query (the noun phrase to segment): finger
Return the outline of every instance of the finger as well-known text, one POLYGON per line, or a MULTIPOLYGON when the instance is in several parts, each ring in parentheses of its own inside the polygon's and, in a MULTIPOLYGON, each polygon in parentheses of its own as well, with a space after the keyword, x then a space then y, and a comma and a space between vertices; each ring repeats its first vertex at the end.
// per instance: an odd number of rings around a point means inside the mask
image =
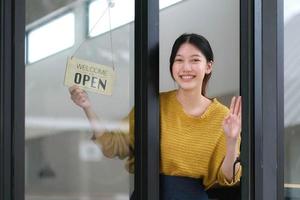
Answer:
POLYGON ((79 91, 79 88, 73 88, 70 92, 71 95, 77 95, 79 91))
POLYGON ((232 114, 235 114, 237 110, 236 106, 237 104, 238 99, 239 98, 235 97, 235 101, 234 102, 232 114))
POLYGON ((230 117, 230 114, 229 114, 223 119, 226 120, 230 117))
POLYGON ((74 95, 87 96, 87 92, 84 90, 80 88, 78 88, 74 90, 74 95))
POLYGON ((233 96, 231 101, 230 110, 230 114, 232 114, 234 109, 235 99, 237 97, 233 96))
POLYGON ((241 98, 237 97, 235 102, 233 114, 236 115, 238 114, 239 110, 240 103, 240 99, 241 98))
POLYGON ((73 90, 72 95, 78 96, 85 93, 83 91, 81 88, 77 88, 73 90))
POLYGON ((87 99, 83 96, 80 96, 79 99, 79 101, 85 101, 87 99))
POLYGON ((84 91, 83 90, 80 94, 81 97, 85 99, 88 99, 88 96, 86 92, 84 91))
POLYGON ((243 97, 239 96, 240 101, 239 106, 238 112, 238 116, 241 116, 242 112, 242 98, 243 97))
POLYGON ((73 90, 80 87, 76 86, 78 85, 74 85, 70 87, 69 86, 69 91, 71 94, 73 90))
POLYGON ((224 120, 224 122, 228 123, 229 121, 230 123, 231 114, 229 114, 224 120))
POLYGON ((70 94, 75 88, 75 85, 74 85, 70 87, 69 86, 69 90, 70 94))
POLYGON ((77 90, 75 94, 77 95, 75 96, 82 97, 86 95, 80 90, 77 90))
POLYGON ((78 95, 78 91, 77 93, 74 89, 71 93, 71 96, 77 97, 78 95))
POLYGON ((232 114, 230 113, 225 117, 225 121, 228 121, 231 117, 232 114))

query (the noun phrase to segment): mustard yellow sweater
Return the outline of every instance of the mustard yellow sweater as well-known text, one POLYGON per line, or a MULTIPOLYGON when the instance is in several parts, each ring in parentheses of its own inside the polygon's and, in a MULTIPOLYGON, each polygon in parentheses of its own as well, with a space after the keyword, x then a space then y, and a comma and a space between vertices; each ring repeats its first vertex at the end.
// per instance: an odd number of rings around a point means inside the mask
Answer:
MULTIPOLYGON (((161 159, 160 168, 162 174, 169 175, 197 178, 201 178, 206 189, 218 184, 230 186, 239 182, 241 174, 241 169, 239 169, 234 182, 227 181, 221 169, 221 166, 226 153, 226 143, 222 125, 223 120, 230 110, 215 99, 214 99, 205 112, 199 117, 195 117, 187 115, 178 101, 176 97, 176 91, 171 91, 160 94, 160 120, 161 152, 161 159)), ((108 157, 118 157, 122 159, 128 157, 126 168, 132 173, 134 161, 133 152, 129 149, 133 149, 134 140, 133 136, 134 118, 134 112, 132 111, 127 119, 130 123, 130 134, 121 132, 106 132, 101 136, 96 138, 96 142, 101 146, 103 154, 108 157)))

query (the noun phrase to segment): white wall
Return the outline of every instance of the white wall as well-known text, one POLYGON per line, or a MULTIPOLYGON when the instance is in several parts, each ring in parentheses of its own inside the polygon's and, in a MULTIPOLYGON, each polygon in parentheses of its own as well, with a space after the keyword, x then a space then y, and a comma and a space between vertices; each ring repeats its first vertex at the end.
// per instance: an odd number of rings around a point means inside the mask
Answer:
POLYGON ((173 43, 177 37, 183 33, 187 33, 194 32, 202 35, 208 39, 215 55, 215 63, 213 66, 212 78, 209 84, 208 93, 209 96, 217 96, 224 95, 238 91, 239 85, 239 2, 232 0, 227 1, 209 0, 204 1, 194 0, 187 0, 168 8, 160 13, 160 80, 161 90, 167 90, 174 87, 174 83, 169 74, 169 57, 173 43))

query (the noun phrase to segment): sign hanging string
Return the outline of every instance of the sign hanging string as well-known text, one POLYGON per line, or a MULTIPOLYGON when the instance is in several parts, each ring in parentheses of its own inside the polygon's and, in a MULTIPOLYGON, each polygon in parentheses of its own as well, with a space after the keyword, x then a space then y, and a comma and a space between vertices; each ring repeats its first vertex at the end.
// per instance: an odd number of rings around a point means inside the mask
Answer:
MULTIPOLYGON (((99 18, 88 33, 88 35, 94 30, 97 25, 105 15, 108 11, 109 23, 109 31, 110 41, 111 51, 112 67, 115 72, 115 67, 113 53, 113 43, 112 38, 111 21, 110 8, 114 7, 114 2, 111 1, 113 0, 106 0, 108 1, 108 5, 107 7, 99 18)), ((75 54, 76 54, 83 44, 87 39, 84 39, 76 49, 71 57, 71 59, 73 58, 75 54)))
POLYGON ((108 7, 109 23, 109 28, 110 42, 111 50, 112 62, 113 70, 115 70, 115 68, 113 56, 114 56, 113 47, 112 35, 111 26, 111 20, 110 7, 111 9, 114 5, 114 3, 110 0, 108 0, 108 7))

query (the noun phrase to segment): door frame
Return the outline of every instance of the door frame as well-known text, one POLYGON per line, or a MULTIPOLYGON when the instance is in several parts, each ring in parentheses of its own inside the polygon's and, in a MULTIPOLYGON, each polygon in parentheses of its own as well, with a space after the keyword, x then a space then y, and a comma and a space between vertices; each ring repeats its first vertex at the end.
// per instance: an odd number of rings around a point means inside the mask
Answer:
POLYGON ((25 1, 19 0, 2 0, 0 6, 1 12, 0 31, 1 43, 0 56, 1 69, 0 74, 0 150, 0 199, 23 200, 24 198, 24 135, 25 97, 25 75, 24 52, 25 20, 25 1))
MULTIPOLYGON (((241 161, 243 166, 242 189, 242 200, 259 199, 270 200, 283 199, 284 186, 283 181, 284 177, 283 154, 283 38, 283 0, 240 0, 240 7, 240 61, 241 94, 243 98, 243 130, 241 156, 241 161)), ((2 0, 0 5, 1 10, 0 33, 1 39, 0 43, 1 47, 0 96, 0 199, 22 200, 25 198, 24 191, 24 174, 25 98, 25 75, 24 52, 25 20, 25 1, 19 0, 2 0)), ((138 199, 149 200, 159 200, 159 48, 159 15, 158 0, 138 0, 135 5, 135 67, 135 128, 136 132, 135 147, 136 164, 135 177, 135 187, 138 199)))
POLYGON ((135 183, 136 199, 151 200, 159 200, 159 174, 160 158, 159 125, 159 0, 136 0, 135 3, 135 58, 135 137, 135 183))
POLYGON ((283 0, 249 0, 245 1, 241 0, 240 19, 241 37, 240 76, 241 94, 243 98, 242 142, 241 157, 243 167, 242 188, 242 199, 273 200, 279 200, 284 199, 284 127, 283 121, 284 117, 283 98, 284 94, 283 87, 284 66, 283 59, 283 33, 284 29, 283 22, 283 0))

